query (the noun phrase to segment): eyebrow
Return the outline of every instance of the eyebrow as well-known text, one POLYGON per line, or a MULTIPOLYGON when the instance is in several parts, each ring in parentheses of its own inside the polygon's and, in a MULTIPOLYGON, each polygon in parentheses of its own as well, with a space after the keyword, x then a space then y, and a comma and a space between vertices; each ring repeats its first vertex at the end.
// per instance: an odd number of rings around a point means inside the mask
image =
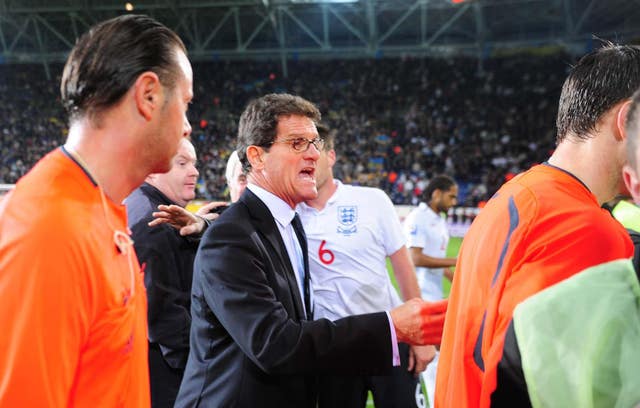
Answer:
POLYGON ((178 155, 177 157, 176 155, 176 160, 182 159, 188 161, 192 161, 197 162, 197 160, 198 159, 194 158, 193 159, 183 155, 178 155))

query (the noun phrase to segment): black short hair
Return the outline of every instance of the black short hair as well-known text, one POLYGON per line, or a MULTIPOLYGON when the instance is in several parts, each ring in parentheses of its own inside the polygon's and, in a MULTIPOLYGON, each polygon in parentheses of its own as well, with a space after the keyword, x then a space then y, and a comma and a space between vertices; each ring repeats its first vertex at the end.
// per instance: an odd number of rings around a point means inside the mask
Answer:
POLYGON ((314 104, 301 97, 285 93, 277 94, 272 93, 250 101, 241 115, 239 122, 237 151, 244 171, 249 173, 251 166, 246 156, 246 148, 252 145, 261 146, 266 148, 276 139, 278 121, 281 115, 297 115, 309 117, 316 125, 320 120, 321 114, 314 104))
POLYGON ((640 88, 633 95, 631 104, 627 115, 625 128, 626 134, 626 148, 629 165, 635 170, 637 170, 636 150, 638 146, 638 141, 640 130, 640 88))
POLYGON ((582 57, 572 69, 562 88, 556 124, 557 128, 557 143, 563 141, 570 133, 583 140, 589 138, 589 134, 594 130, 601 116, 616 104, 632 96, 634 91, 640 86, 640 47, 634 46, 609 44, 582 57))
POLYGON ((178 77, 179 68, 176 56, 178 49, 186 53, 185 45, 175 33, 154 19, 143 15, 123 15, 97 24, 79 38, 71 52, 64 68, 61 83, 61 98, 71 122, 86 115, 93 119, 103 111, 117 103, 135 82, 139 75, 148 71, 156 72, 163 86, 172 91, 178 77))
POLYGON ((454 179, 446 175, 437 175, 432 178, 425 189, 423 193, 424 201, 428 203, 431 201, 431 197, 434 191, 439 190, 443 191, 447 191, 453 187, 456 183, 454 179))

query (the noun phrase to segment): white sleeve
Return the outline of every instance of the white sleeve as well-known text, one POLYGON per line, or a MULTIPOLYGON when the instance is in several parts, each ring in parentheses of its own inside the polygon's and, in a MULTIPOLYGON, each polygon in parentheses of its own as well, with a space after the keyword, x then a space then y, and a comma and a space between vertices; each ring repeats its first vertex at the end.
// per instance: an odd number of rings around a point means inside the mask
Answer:
POLYGON ((400 221, 394 206, 388 196, 382 191, 378 189, 378 194, 381 196, 379 200, 375 200, 379 202, 378 217, 382 235, 382 239, 386 255, 389 256, 405 245, 406 239, 404 235, 400 221))
POLYGON ((409 248, 412 247, 425 248, 427 240, 426 237, 425 224, 422 219, 419 215, 418 208, 416 208, 409 214, 405 220, 404 225, 404 230, 406 237, 407 241, 407 245, 409 248))

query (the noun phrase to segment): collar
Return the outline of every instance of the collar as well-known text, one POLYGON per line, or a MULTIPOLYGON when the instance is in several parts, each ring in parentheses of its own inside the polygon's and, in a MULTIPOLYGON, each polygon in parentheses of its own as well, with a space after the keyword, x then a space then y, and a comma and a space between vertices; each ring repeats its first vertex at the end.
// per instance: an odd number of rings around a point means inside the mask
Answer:
POLYGON ((247 188, 253 193, 267 206, 273 217, 283 228, 290 224, 295 215, 295 211, 285 202, 280 198, 272 193, 252 183, 248 183, 247 188))
POLYGON ((582 185, 584 186, 586 190, 593 194, 589 188, 585 183, 572 173, 564 169, 559 167, 552 164, 547 161, 546 161, 542 163, 542 165, 555 169, 568 175, 577 181, 582 185))
POLYGON ((310 211, 321 212, 323 211, 337 201, 339 196, 341 192, 344 188, 344 184, 338 179, 333 179, 332 182, 336 185, 336 189, 332 195, 327 201, 324 207, 320 210, 316 210, 315 208, 308 205, 304 202, 299 203, 296 208, 297 212, 306 211, 310 211))
POLYGON ((144 192, 149 196, 162 203, 168 205, 172 204, 177 206, 178 204, 169 199, 165 194, 156 187, 146 181, 140 186, 140 190, 144 192))
POLYGON ((77 153, 74 154, 69 151, 64 145, 59 147, 65 156, 66 156, 76 164, 85 174, 93 185, 97 187, 98 185, 94 178, 93 178, 91 174, 83 163, 82 164, 80 160, 78 160, 79 156, 77 157, 77 153))
POLYGON ((337 187, 333 194, 329 199, 327 202, 327 205, 333 204, 338 198, 339 194, 343 190, 344 186, 342 182, 341 181, 337 179, 333 179, 333 182, 336 186, 337 187))

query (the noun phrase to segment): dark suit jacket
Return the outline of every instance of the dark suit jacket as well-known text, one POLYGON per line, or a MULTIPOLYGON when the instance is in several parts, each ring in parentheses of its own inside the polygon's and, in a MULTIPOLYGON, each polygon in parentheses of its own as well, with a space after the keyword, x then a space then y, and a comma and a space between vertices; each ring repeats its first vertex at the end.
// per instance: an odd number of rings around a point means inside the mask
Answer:
POLYGON ((334 322, 325 319, 313 321, 305 320, 301 298, 294 273, 276 223, 266 205, 247 189, 242 197, 215 221, 204 235, 195 261, 192 291, 192 311, 191 350, 176 407, 315 407, 316 393, 316 375, 320 373, 388 374, 391 368, 392 352, 390 331, 386 314, 382 312, 345 318, 334 322))

